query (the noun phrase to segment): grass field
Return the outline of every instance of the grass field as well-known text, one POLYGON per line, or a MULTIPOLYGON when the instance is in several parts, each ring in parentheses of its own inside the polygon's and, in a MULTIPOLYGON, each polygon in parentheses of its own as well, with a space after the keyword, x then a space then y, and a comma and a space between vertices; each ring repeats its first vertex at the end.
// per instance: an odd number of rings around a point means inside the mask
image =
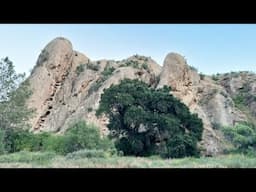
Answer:
POLYGON ((189 158, 177 159, 166 159, 166 160, 156 157, 145 158, 131 157, 105 157, 77 158, 74 159, 56 155, 56 154, 49 152, 21 152, 5 155, 0 156, 0 168, 252 168, 256 167, 256 159, 252 157, 248 157, 243 155, 228 155, 217 157, 189 158))

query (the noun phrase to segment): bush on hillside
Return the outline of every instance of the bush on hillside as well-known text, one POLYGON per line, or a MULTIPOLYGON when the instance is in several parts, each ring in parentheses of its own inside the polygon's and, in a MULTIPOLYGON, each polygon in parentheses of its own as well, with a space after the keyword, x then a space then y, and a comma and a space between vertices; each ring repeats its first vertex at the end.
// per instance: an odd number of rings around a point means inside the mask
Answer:
POLYGON ((241 123, 234 126, 235 127, 229 126, 223 127, 223 132, 226 139, 233 145, 233 149, 232 151, 241 153, 245 153, 245 154, 254 152, 255 154, 256 150, 256 132, 255 127, 254 127, 251 125, 243 123, 241 123))

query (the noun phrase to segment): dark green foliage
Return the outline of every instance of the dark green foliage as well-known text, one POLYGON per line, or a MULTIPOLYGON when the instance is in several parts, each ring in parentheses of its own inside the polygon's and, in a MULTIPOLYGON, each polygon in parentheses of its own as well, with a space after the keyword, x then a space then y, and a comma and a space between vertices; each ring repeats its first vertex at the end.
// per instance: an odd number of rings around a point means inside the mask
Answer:
POLYGON ((156 76, 156 84, 159 84, 160 80, 160 75, 156 76))
POLYGON ((51 135, 50 137, 46 138, 43 142, 43 151, 52 151, 58 154, 62 154, 61 155, 69 153, 74 151, 75 146, 72 146, 75 144, 73 139, 72 138, 65 135, 51 135))
POLYGON ((94 92, 95 92, 102 86, 103 82, 100 78, 98 81, 94 82, 91 86, 88 91, 88 95, 90 95, 94 92))
POLYGON ((105 67, 104 71, 102 73, 103 76, 107 78, 112 75, 112 74, 115 69, 116 68, 112 67, 106 66, 108 67, 105 67))
POLYGON ((221 91, 220 94, 224 96, 226 99, 228 97, 227 93, 223 91, 221 91))
POLYGON ((234 102, 236 107, 240 108, 240 106, 244 106, 246 101, 245 102, 245 98, 243 94, 240 94, 236 95, 234 98, 233 96, 233 100, 234 102))
POLYGON ((5 152, 5 145, 4 138, 5 134, 4 136, 4 130, 0 129, 0 155, 4 154, 5 152))
POLYGON ((128 61, 123 65, 126 66, 131 66, 131 67, 139 69, 140 68, 139 65, 138 61, 128 60, 130 61, 128 61))
POLYGON ((87 109, 89 111, 87 112, 92 112, 93 110, 91 107, 87 109))
POLYGON ((221 128, 221 125, 219 123, 213 122, 211 124, 213 129, 218 130, 222 129, 221 128))
MULTIPOLYGON (((120 65, 120 67, 129 66, 130 66, 137 69, 143 69, 148 70, 148 64, 146 63, 144 63, 140 65, 138 61, 131 60, 127 60, 129 61, 126 61, 126 63, 120 65)), ((147 57, 145 60, 146 61, 148 61, 147 57)), ((140 59, 139 57, 136 59, 140 59)), ((144 58, 141 58, 142 59, 144 60, 144 58)))
POLYGON ((79 76, 83 71, 84 73, 85 68, 85 64, 79 64, 81 65, 77 66, 76 70, 76 74, 79 76))
POLYGON ((4 131, 0 131, 0 145, 1 153, 12 153, 22 151, 29 151, 33 152, 38 151, 52 151, 62 155, 83 149, 100 149, 106 152, 115 154, 115 149, 114 145, 112 141, 105 137, 101 138, 100 136, 99 129, 93 126, 94 125, 89 125, 82 121, 79 121, 71 126, 64 135, 56 135, 48 133, 42 133, 34 134, 28 130, 16 129, 8 129, 4 131))
POLYGON ((142 66, 143 69, 148 70, 148 66, 147 63, 143 63, 142 66))
POLYGON ((233 127, 225 127, 223 128, 223 132, 225 137, 234 147, 233 151, 236 152, 243 153, 247 154, 252 152, 255 153, 256 147, 256 132, 255 127, 254 127, 250 124, 240 123, 242 124, 238 124, 233 127))
POLYGON ((218 81, 219 79, 218 75, 212 75, 212 79, 215 81, 218 81))
POLYGON ((88 91, 88 95, 93 94, 91 93, 95 92, 102 86, 103 82, 107 80, 112 74, 115 69, 116 68, 112 67, 106 66, 104 70, 101 74, 102 74, 102 77, 98 80, 96 81, 98 82, 94 82, 88 91))
POLYGON ((100 69, 100 65, 91 63, 88 63, 87 66, 87 68, 92 70, 97 71, 100 69))
POLYGON ((96 114, 98 115, 105 113, 110 119, 108 126, 111 132, 111 136, 116 139, 116 146, 118 150, 122 150, 125 155, 147 156, 160 154, 166 157, 181 157, 199 154, 195 144, 201 140, 202 132, 203 128, 201 119, 198 118, 196 114, 190 114, 189 109, 177 99, 170 94, 170 88, 166 87, 156 90, 150 87, 142 81, 125 79, 118 85, 113 85, 108 89, 105 90, 101 97, 100 106, 96 114))
POLYGON ((193 66, 189 65, 189 69, 194 71, 198 71, 198 69, 193 66))
POLYGON ((167 156, 168 158, 171 153, 173 158, 183 157, 181 156, 186 156, 186 144, 183 137, 179 135, 176 136, 175 136, 167 143, 167 147, 168 153, 164 154, 161 155, 164 157, 163 155, 167 156))
POLYGON ((41 151, 43 146, 43 141, 50 136, 48 133, 33 134, 27 130, 19 129, 9 129, 5 131, 5 137, 4 141, 5 145, 5 151, 9 153, 17 152, 22 151, 41 151))
POLYGON ((42 65, 44 61, 45 63, 47 61, 49 56, 49 51, 48 53, 45 49, 43 50, 42 50, 41 54, 40 54, 37 62, 37 66, 42 65))
POLYGON ((203 73, 199 73, 200 77, 200 80, 204 80, 205 76, 203 73))

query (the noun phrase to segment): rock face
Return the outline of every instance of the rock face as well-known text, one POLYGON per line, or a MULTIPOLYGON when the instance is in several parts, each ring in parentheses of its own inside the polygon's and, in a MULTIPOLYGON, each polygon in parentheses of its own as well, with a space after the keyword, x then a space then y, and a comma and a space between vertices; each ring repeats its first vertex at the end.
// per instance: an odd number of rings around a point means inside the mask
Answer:
POLYGON ((203 120, 204 128, 202 143, 201 143, 205 150, 204 153, 206 155, 214 155, 218 154, 222 152, 223 144, 222 145, 223 138, 219 131, 214 129, 219 125, 232 125, 236 122, 243 120, 245 117, 234 108, 234 104, 230 96, 223 87, 213 82, 211 78, 204 76, 198 74, 196 70, 188 65, 185 60, 181 55, 175 53, 171 53, 166 56, 161 74, 160 75, 160 81, 157 87, 159 88, 165 85, 169 85, 172 89, 171 93, 178 98, 189 107, 190 111, 197 114, 203 120))
POLYGON ((72 44, 67 40, 63 38, 56 38, 47 45, 38 58, 37 64, 33 70, 29 79, 33 91, 33 95, 28 101, 29 107, 36 109, 36 115, 31 119, 32 129, 35 131, 46 131, 59 132, 64 131, 68 128, 69 124, 78 119, 84 119, 99 126, 103 132, 106 131, 107 118, 96 119, 95 112, 99 104, 100 98, 104 88, 107 88, 125 78, 135 79, 140 79, 149 84, 154 84, 156 80, 156 76, 160 73, 161 67, 156 62, 149 58, 140 56, 134 56, 119 62, 103 60, 95 62, 90 61, 86 56, 72 49, 72 44), (111 74, 107 74, 105 70, 112 68, 111 74), (142 68, 143 63, 147 63, 147 67, 142 68))
MULTIPOLYGON (((204 149, 204 155, 216 155, 222 152, 223 144, 223 138, 221 132, 217 129, 218 125, 232 125, 239 121, 248 119, 246 115, 235 107, 232 96, 238 94, 249 78, 240 75, 235 78, 225 78, 225 76, 221 76, 218 81, 213 81, 211 77, 199 75, 198 72, 187 64, 185 59, 180 54, 172 53, 168 54, 165 59, 162 67, 149 57, 136 55, 120 61, 107 60, 93 61, 81 53, 73 50, 71 42, 63 38, 56 38, 47 45, 41 53, 29 79, 34 94, 29 98, 28 103, 29 107, 36 109, 36 114, 31 120, 32 130, 36 132, 44 131, 59 132, 64 132, 72 122, 83 119, 89 122, 96 124, 101 129, 101 133, 105 134, 109 133, 106 127, 108 120, 106 117, 96 118, 95 112, 99 105, 100 97, 104 89, 108 88, 113 84, 117 84, 124 78, 139 79, 156 88, 164 87, 164 85, 171 86, 172 90, 171 93, 178 98, 188 106, 191 112, 196 113, 203 121, 204 126, 203 139, 200 144, 204 149)), ((250 93, 255 95, 256 91, 255 76, 253 76, 249 85, 250 89, 250 93)), ((256 100, 252 100, 248 105, 252 106, 251 108, 255 115, 256 100)))

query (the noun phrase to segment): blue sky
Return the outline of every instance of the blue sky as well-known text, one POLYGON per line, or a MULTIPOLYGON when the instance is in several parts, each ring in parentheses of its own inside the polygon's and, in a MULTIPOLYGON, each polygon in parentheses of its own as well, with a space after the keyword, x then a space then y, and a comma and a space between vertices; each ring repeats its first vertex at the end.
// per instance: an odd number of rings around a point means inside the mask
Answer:
POLYGON ((256 61, 256 25, 252 24, 193 24, 94 24, 0 24, 0 58, 8 56, 14 63, 18 72, 28 72, 35 64, 38 56, 47 43, 56 37, 61 36, 69 39, 72 43, 74 49, 80 51, 93 60, 102 59, 114 59, 116 60, 123 59, 135 54, 150 56, 161 65, 166 55, 170 52, 175 52, 179 53, 185 57, 190 65, 196 67, 199 71, 206 74, 221 73, 233 71, 244 70, 255 71, 256 61))

